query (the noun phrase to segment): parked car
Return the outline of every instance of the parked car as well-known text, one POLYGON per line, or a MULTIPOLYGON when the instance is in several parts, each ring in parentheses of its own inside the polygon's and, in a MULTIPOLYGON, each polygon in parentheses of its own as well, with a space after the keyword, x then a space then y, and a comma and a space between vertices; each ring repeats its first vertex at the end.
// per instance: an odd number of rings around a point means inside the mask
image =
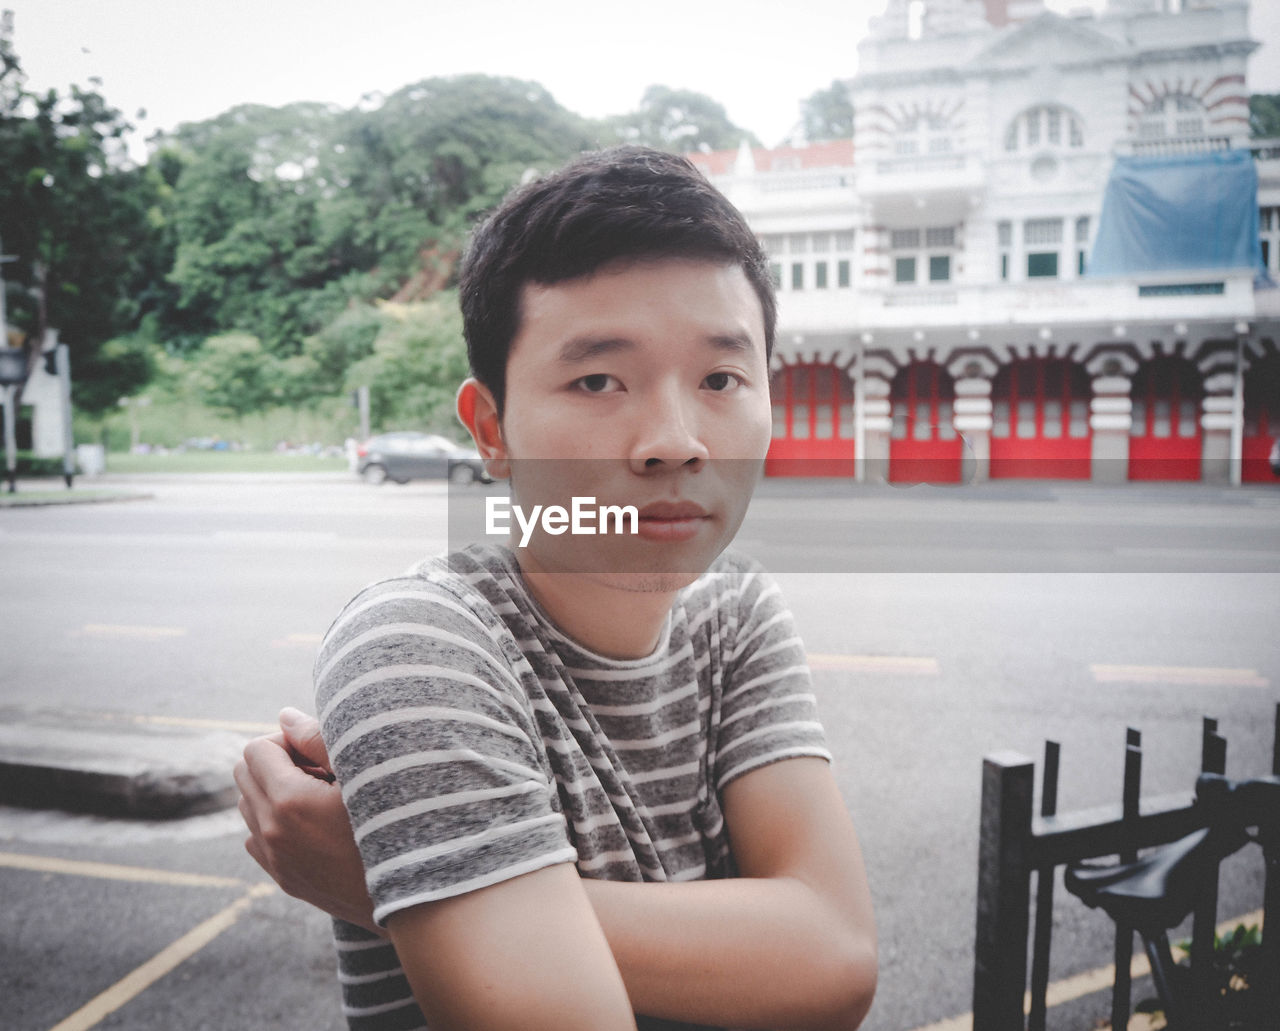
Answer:
POLYGON ((1274 476, 1280 477, 1280 438, 1274 442, 1269 454, 1269 462, 1271 470, 1274 476))
POLYGON ((367 483, 380 484, 389 479, 403 484, 413 479, 446 478, 453 484, 466 484, 478 480, 489 482, 490 478, 479 455, 475 450, 462 447, 441 436, 415 431, 397 431, 376 435, 357 447, 357 472, 367 483))

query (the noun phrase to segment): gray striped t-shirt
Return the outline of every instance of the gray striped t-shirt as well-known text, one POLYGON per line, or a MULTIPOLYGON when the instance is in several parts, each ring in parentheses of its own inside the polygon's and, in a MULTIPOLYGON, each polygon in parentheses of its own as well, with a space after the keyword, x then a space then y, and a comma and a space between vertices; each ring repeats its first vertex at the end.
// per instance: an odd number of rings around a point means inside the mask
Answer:
MULTIPOLYGON (((753 561, 726 552, 703 577, 678 594, 656 650, 647 658, 619 661, 594 654, 563 635, 541 611, 525 587, 511 551, 475 545, 420 565, 403 577, 374 584, 355 598, 332 625, 316 662, 316 692, 323 732, 360 850, 378 923, 400 909, 491 885, 552 864, 574 862, 582 877, 629 881, 684 881, 735 875, 718 794, 735 776, 794 755, 830 757, 818 719, 803 647, 776 584, 753 561)), ((335 924, 344 1010, 352 1031, 399 1031, 426 1026, 390 944, 339 920, 335 924)), ((641 1029, 685 1026, 640 1019, 641 1029)))

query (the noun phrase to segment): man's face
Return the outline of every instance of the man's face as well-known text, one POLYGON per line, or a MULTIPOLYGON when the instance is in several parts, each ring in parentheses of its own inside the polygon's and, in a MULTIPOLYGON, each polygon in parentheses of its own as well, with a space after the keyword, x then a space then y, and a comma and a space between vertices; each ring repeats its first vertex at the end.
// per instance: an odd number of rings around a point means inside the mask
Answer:
POLYGON ((703 261, 666 259, 612 265, 588 278, 550 286, 527 285, 522 296, 521 321, 507 363, 505 412, 501 424, 502 445, 510 462, 513 500, 527 511, 535 504, 569 506, 571 496, 594 497, 599 505, 633 505, 640 511, 639 535, 596 536, 535 534, 524 555, 544 570, 604 575, 611 584, 645 590, 672 590, 700 574, 733 537, 743 517, 770 440, 771 418, 762 308, 742 268, 703 261))

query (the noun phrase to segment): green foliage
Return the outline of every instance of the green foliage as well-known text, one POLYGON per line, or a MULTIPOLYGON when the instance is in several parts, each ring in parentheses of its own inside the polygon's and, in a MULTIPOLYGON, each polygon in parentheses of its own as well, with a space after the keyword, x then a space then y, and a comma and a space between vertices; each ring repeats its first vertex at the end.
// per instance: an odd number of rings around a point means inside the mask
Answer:
POLYGON ((246 334, 232 333, 208 338, 192 361, 191 380, 206 404, 215 409, 227 412, 238 419, 249 413, 268 407, 282 399, 284 374, 279 361, 267 353, 257 338, 246 334))
POLYGON ((457 435, 454 400, 458 387, 469 372, 456 294, 449 292, 422 304, 384 306, 385 321, 369 355, 349 368, 346 385, 350 390, 365 384, 370 388, 371 423, 375 429, 415 428, 457 435))
POLYGON ((761 146, 759 140, 752 134, 734 124, 729 118, 724 106, 702 93, 654 84, 645 91, 639 108, 634 112, 607 120, 606 125, 619 142, 645 145, 680 153, 695 151, 710 151, 737 148, 744 139, 753 147, 761 146))
POLYGON ((120 398, 133 396, 152 380, 159 360, 159 347, 154 338, 154 322, 149 322, 138 332, 107 341, 96 351, 85 356, 72 367, 73 399, 78 407, 88 412, 102 412, 115 406, 120 398))
POLYGON ((842 80, 834 80, 829 87, 816 91, 803 101, 801 105, 803 128, 805 139, 812 142, 826 140, 851 138, 853 134, 854 111, 847 86, 842 80))
MULTIPOLYGON (((134 331, 147 313, 161 309, 164 301, 163 273, 167 266, 168 239, 156 226, 164 222, 165 185, 158 173, 130 165, 122 142, 130 126, 98 92, 73 86, 65 97, 53 90, 38 95, 27 92, 19 61, 8 40, 0 38, 0 233, 4 251, 17 259, 4 267, 8 321, 34 341, 41 341, 47 328, 56 327, 71 350, 73 368, 94 370, 100 349, 111 339, 134 331)), ((91 407, 114 402, 111 391, 77 389, 76 403, 91 407)), ((119 356, 102 358, 102 367, 119 366, 119 356)))
MULTIPOLYGON (((1264 969, 1261 926, 1241 923, 1225 936, 1215 934, 1212 964, 1212 980, 1219 1003, 1215 1026, 1242 1031, 1259 1031, 1273 1026, 1274 1013, 1265 1011, 1266 997, 1262 988, 1275 973, 1264 969)), ((1177 943, 1178 950, 1189 955, 1191 946, 1190 940, 1177 943)), ((1148 1010, 1158 1010, 1159 1002, 1148 1005, 1148 1010)))
POLYGON ((1251 135, 1255 138, 1280 138, 1280 94, 1253 94, 1249 101, 1251 135))

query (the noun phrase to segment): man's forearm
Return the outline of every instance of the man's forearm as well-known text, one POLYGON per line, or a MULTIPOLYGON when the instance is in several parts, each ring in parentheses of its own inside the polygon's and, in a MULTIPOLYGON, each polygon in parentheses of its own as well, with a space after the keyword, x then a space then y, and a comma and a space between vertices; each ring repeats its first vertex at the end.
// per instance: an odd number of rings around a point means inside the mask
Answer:
POLYGON ((870 1006, 876 980, 876 952, 872 927, 853 927, 805 883, 792 878, 738 879, 672 884, 583 881, 623 977, 632 1005, 638 1013, 700 1023, 748 1028, 853 1029, 870 1006))

